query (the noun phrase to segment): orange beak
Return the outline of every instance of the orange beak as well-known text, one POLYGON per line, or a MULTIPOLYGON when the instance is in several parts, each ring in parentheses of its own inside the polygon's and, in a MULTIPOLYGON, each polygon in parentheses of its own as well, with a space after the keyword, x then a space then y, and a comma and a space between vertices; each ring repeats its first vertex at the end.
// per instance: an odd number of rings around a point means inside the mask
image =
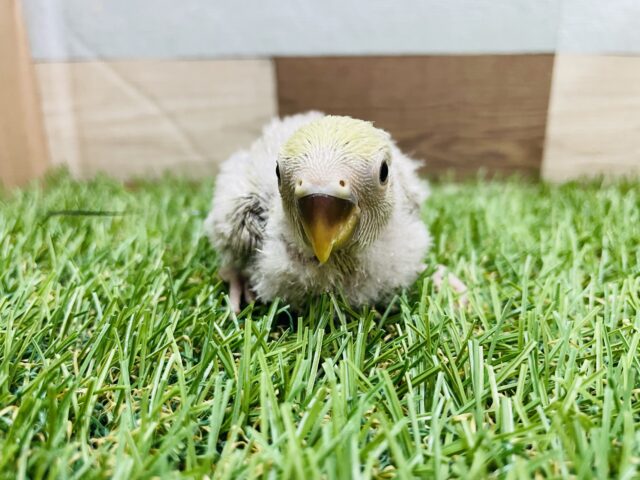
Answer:
POLYGON ((353 201, 346 199, 324 194, 312 194, 301 197, 297 201, 304 231, 318 261, 323 264, 328 260, 333 250, 345 244, 352 236, 357 223, 359 210, 353 201))

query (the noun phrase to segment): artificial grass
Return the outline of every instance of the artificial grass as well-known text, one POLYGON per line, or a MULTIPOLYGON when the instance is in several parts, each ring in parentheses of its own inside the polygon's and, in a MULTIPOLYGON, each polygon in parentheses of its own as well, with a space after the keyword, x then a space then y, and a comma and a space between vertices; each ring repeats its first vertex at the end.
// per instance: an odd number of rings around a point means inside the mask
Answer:
POLYGON ((435 240, 427 262, 446 264, 470 286, 469 308, 461 309, 448 289, 437 294, 427 274, 387 308, 353 311, 335 297, 311 301, 308 311, 297 315, 281 304, 249 307, 237 316, 228 309, 225 288, 215 276, 216 254, 201 236, 202 221, 209 204, 212 183, 195 184, 169 179, 128 189, 105 179, 79 184, 60 174, 44 191, 32 187, 0 202, 0 467, 3 477, 199 477, 206 474, 215 478, 500 477, 636 477, 640 462, 639 402, 640 336, 640 183, 546 186, 517 180, 435 185, 424 215, 435 240), (49 211, 69 209, 125 212, 114 216, 46 216, 49 211))

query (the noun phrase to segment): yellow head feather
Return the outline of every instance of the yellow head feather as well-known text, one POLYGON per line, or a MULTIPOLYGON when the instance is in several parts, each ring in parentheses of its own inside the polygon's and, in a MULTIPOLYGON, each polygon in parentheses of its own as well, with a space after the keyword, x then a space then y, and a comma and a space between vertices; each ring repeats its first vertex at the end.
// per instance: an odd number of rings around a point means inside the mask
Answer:
POLYGON ((388 145, 390 136, 382 130, 376 128, 369 122, 345 116, 326 116, 303 126, 294 133, 283 146, 282 153, 284 157, 298 157, 317 147, 340 149, 344 154, 356 156, 372 156, 388 145))

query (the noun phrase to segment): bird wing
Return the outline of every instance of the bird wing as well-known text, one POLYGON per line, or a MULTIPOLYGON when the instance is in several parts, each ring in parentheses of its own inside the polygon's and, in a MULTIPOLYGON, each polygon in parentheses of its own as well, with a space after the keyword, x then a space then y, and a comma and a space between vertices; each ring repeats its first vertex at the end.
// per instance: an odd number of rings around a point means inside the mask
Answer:
POLYGON ((233 155, 222 165, 216 181, 211 210, 205 222, 205 230, 221 258, 221 267, 226 268, 243 269, 250 260, 255 250, 261 247, 271 197, 273 193, 263 188, 251 172, 252 159, 249 151, 242 151, 233 155))

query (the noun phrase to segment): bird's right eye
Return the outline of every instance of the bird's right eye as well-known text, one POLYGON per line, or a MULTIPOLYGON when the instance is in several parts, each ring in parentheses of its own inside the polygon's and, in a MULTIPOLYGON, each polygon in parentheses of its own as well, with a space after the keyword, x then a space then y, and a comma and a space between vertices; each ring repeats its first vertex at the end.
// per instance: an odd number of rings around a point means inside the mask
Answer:
POLYGON ((281 177, 279 168, 279 164, 276 164, 276 170, 275 170, 278 181, 278 183, 279 185, 281 181, 281 177))

